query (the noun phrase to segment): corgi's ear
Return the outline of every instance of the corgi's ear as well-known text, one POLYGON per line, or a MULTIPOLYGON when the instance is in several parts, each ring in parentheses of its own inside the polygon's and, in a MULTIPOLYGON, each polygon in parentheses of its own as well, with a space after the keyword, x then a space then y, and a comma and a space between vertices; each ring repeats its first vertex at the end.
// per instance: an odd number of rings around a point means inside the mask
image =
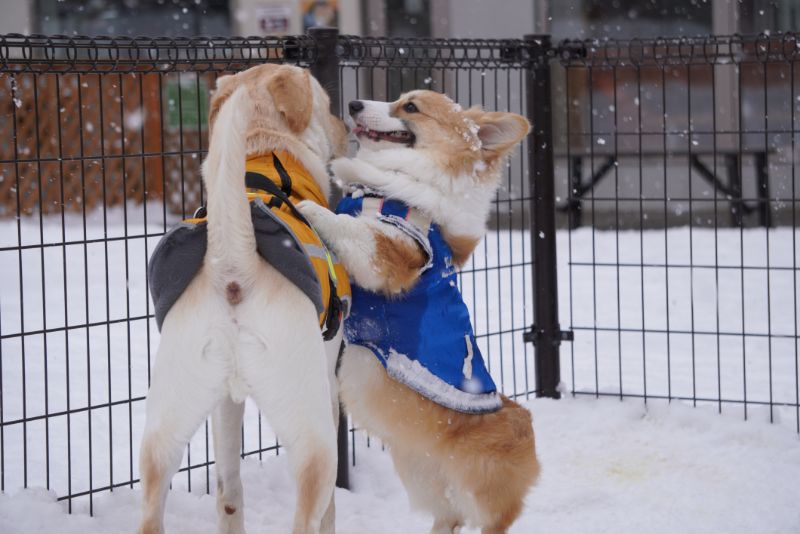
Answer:
POLYGON ((480 129, 477 134, 481 142, 482 149, 487 156, 500 157, 507 155, 528 133, 530 129, 530 124, 523 116, 506 112, 485 112, 475 119, 480 129))
POLYGON ((216 79, 216 88, 210 99, 209 112, 208 118, 209 124, 209 129, 213 128, 213 125, 216 119, 218 113, 224 103, 233 92, 235 88, 234 75, 224 75, 216 79))
POLYGON ((288 65, 283 65, 276 70, 274 75, 270 77, 267 87, 273 99, 275 106, 292 132, 299 134, 309 126, 311 120, 313 103, 311 84, 308 71, 288 65))

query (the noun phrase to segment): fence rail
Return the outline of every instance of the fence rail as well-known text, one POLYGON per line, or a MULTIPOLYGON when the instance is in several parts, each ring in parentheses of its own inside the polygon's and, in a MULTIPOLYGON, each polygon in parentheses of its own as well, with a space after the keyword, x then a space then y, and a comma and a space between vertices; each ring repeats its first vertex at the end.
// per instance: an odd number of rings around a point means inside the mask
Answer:
MULTIPOLYGON (((393 99, 404 91, 422 87, 445 92, 461 105, 516 112, 531 118, 533 132, 509 162, 489 220, 490 232, 459 276, 480 345, 497 382, 508 396, 575 394, 689 402, 765 416, 800 429, 800 373, 798 369, 798 203, 797 148, 800 108, 798 40, 795 34, 614 41, 567 41, 553 46, 546 35, 503 40, 361 38, 322 28, 309 35, 281 38, 202 37, 185 39, 0 35, 0 289, 0 491, 44 485, 69 502, 92 504, 94 494, 138 482, 136 459, 153 351, 158 339, 147 289, 146 260, 161 235, 203 201, 199 170, 207 145, 207 99, 217 76, 268 61, 308 66, 330 94, 337 114, 356 98, 393 99)), ((192 439, 175 486, 209 490, 213 458, 207 426, 192 439)), ((242 456, 275 454, 280 447, 266 420, 250 405, 242 433, 242 456)), ((364 437, 353 431, 350 442, 353 458, 364 437)))
POLYGON ((233 71, 264 63, 285 61, 307 64, 313 63, 317 52, 316 40, 308 36, 280 37, 217 37, 183 38, 57 36, 8 34, 0 36, 0 68, 3 72, 74 73, 135 73, 189 71, 194 72, 233 71))

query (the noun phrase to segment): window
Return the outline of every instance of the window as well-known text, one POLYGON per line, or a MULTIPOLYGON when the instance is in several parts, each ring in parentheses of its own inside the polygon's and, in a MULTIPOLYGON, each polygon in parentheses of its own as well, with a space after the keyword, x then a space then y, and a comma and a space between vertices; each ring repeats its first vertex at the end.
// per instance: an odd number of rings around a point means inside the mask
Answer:
POLYGON ((619 38, 672 36, 710 34, 712 29, 712 0, 566 0, 551 2, 552 34, 558 38, 619 38))
POLYGON ((36 4, 35 21, 38 32, 46 34, 86 35, 163 36, 171 37, 205 35, 230 35, 229 0, 88 0, 38 0, 36 4))

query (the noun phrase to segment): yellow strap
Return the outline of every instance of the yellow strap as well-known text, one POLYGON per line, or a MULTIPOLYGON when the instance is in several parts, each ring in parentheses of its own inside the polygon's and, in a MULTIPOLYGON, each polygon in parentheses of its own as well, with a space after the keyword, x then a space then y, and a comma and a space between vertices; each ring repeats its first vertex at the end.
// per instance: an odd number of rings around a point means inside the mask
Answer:
POLYGON ((333 261, 330 253, 327 248, 323 242, 323 247, 325 251, 329 273, 332 280, 335 286, 338 285, 338 280, 336 275, 333 261))

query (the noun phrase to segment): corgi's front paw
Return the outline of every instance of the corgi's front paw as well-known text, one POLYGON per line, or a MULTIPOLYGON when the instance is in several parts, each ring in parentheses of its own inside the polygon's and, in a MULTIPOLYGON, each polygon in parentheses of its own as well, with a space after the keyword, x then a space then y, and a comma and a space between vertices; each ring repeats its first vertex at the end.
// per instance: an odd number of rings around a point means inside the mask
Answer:
POLYGON ((312 226, 317 226, 324 220, 326 215, 333 214, 329 210, 312 201, 307 200, 303 200, 296 205, 296 207, 301 214, 305 217, 312 226))

